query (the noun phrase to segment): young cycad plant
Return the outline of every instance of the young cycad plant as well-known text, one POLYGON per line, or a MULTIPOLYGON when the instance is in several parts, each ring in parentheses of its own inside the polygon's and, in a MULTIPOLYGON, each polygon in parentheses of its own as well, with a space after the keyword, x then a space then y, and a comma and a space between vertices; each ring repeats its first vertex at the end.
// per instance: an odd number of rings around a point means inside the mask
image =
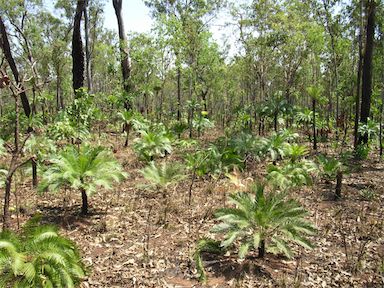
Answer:
POLYGON ((336 179, 336 184, 334 196, 336 200, 341 198, 341 192, 343 175, 345 171, 345 169, 344 165, 340 161, 335 158, 333 158, 327 157, 321 154, 317 157, 317 158, 322 175, 326 178, 327 181, 331 181, 335 179, 336 179))
POLYGON ((164 214, 163 218, 158 222, 166 223, 167 219, 167 215, 169 208, 169 200, 168 202, 169 197, 167 189, 169 186, 176 183, 185 177, 185 175, 179 172, 182 171, 182 167, 180 165, 176 164, 169 165, 165 163, 160 165, 156 165, 153 161, 149 165, 140 171, 146 180, 149 184, 148 187, 157 189, 159 191, 163 194, 164 202, 164 214))
POLYGON ((0 287, 77 287, 82 278, 85 276, 85 270, 78 252, 74 243, 64 237, 59 235, 56 227, 46 225, 42 226, 34 220, 26 225, 20 235, 7 231, 0 232, 0 287))
POLYGON ((304 219, 307 214, 306 210, 299 205, 299 203, 291 199, 286 200, 284 194, 274 192, 266 193, 263 185, 254 185, 249 193, 241 192, 230 196, 230 201, 235 207, 219 209, 214 216, 221 222, 213 227, 212 231, 216 233, 225 233, 224 239, 221 243, 222 248, 227 248, 236 243, 240 244, 238 251, 239 258, 243 258, 252 250, 258 250, 258 257, 263 258, 267 250, 273 253, 281 253, 290 258, 294 255, 288 243, 295 243, 305 248, 312 249, 312 245, 305 235, 313 235, 316 231, 315 227, 309 222, 304 219))
POLYGON ((168 153, 172 153, 172 148, 171 141, 167 135, 165 131, 152 131, 140 130, 139 132, 141 137, 136 139, 134 145, 134 151, 138 154, 140 159, 147 161, 153 161, 155 157, 164 157, 168 153))
POLYGON ((129 137, 132 126, 132 122, 135 117, 135 113, 133 111, 129 111, 125 110, 126 111, 120 112, 118 114, 119 118, 122 120, 123 124, 123 130, 125 134, 125 140, 124 147, 127 147, 128 145, 129 137))
POLYGON ((269 154, 270 157, 275 165, 277 161, 282 159, 287 153, 290 145, 286 140, 285 136, 281 134, 277 133, 274 133, 270 138, 266 138, 264 142, 264 145, 263 149, 264 153, 269 154))
POLYGON ((40 186, 40 191, 48 190, 53 191, 65 186, 71 188, 80 190, 82 198, 82 204, 81 213, 84 215, 88 214, 88 197, 94 193, 98 187, 103 187, 110 190, 112 182, 118 182, 126 177, 126 174, 110 152, 101 147, 93 147, 89 145, 83 145, 78 149, 73 147, 69 147, 61 152, 58 157, 52 160, 52 165, 45 172, 43 176, 43 180, 40 186))
POLYGON ((282 191, 286 191, 295 187, 312 184, 312 176, 317 170, 317 165, 312 161, 303 159, 300 161, 292 161, 288 162, 281 166, 272 165, 268 166, 267 171, 268 172, 267 177, 268 181, 272 184, 273 187, 278 189, 282 191))
POLYGON ((287 147, 286 151, 287 157, 289 157, 292 163, 294 163, 298 161, 304 157, 309 153, 308 148, 302 145, 296 144, 292 144, 288 146, 287 147))
POLYGON ((42 136, 38 136, 32 135, 26 142, 24 147, 24 151, 31 155, 32 171, 32 179, 33 187, 36 187, 38 183, 37 172, 38 174, 37 168, 38 164, 42 163, 49 158, 52 154, 56 152, 56 146, 54 142, 46 137, 42 136))
POLYGON ((213 240, 205 239, 199 242, 194 257, 201 280, 205 280, 206 277, 201 257, 201 252, 222 253, 235 246, 238 247, 238 254, 239 258, 245 258, 252 250, 257 250, 259 258, 264 258, 267 251, 274 253, 282 253, 289 258, 293 257, 293 252, 290 247, 290 243, 294 243, 310 250, 313 246, 306 236, 316 234, 316 228, 308 221, 304 219, 307 214, 305 209, 301 207, 299 203, 291 199, 285 200, 285 194, 273 192, 266 193, 263 185, 258 184, 251 187, 249 192, 240 192, 230 196, 230 201, 234 206, 230 208, 222 208, 215 213, 215 217, 221 222, 213 227, 212 232, 217 233, 224 234, 224 239, 218 242, 213 240))

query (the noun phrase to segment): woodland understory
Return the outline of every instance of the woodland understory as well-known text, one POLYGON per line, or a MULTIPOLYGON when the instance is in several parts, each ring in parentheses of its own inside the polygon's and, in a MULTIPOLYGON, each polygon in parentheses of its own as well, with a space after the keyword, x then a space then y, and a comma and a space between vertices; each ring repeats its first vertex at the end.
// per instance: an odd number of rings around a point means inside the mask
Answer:
POLYGON ((143 33, 133 32, 137 27, 125 27, 127 9, 134 7, 134 1, 112 0, 10 0, 0 2, 0 204, 2 213, 0 239, 0 288, 97 287, 384 287, 384 162, 383 158, 384 74, 384 12, 382 0, 243 0, 145 0, 141 2, 152 19, 151 31, 143 33), (114 11, 116 30, 107 29, 111 20, 107 11, 114 11), (218 41, 218 26, 223 34, 218 41))

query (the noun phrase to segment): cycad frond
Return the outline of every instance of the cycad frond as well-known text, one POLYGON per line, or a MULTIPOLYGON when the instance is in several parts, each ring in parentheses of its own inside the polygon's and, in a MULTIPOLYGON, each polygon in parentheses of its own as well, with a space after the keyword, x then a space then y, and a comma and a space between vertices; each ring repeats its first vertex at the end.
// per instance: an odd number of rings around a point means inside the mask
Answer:
MULTIPOLYGON (((274 192, 266 193, 263 185, 260 184, 253 187, 249 193, 241 192, 230 196, 230 201, 235 207, 223 208, 216 211, 215 216, 220 223, 214 226, 211 232, 224 234, 221 246, 226 248, 240 242, 239 251, 239 257, 243 258, 251 250, 264 250, 264 245, 268 245, 271 252, 277 252, 285 254, 288 258, 293 255, 288 243, 295 243, 306 248, 311 248, 312 246, 308 239, 303 235, 313 235, 316 231, 315 227, 303 218, 308 214, 295 200, 286 200, 284 194, 274 192)), ((265 255, 258 255, 262 257, 265 255)))
POLYGON ((80 190, 84 190, 88 195, 92 195, 96 191, 97 187, 103 187, 106 189, 110 189, 113 182, 118 182, 125 178, 126 174, 120 165, 115 159, 112 154, 101 147, 92 147, 88 145, 82 145, 79 150, 73 147, 69 147, 61 152, 58 157, 52 160, 52 165, 45 172, 41 183, 39 189, 41 191, 49 190, 54 191, 64 186, 80 190))
POLYGON ((30 223, 23 228, 23 232, 19 235, 7 231, 0 233, 0 275, 2 280, 0 286, 8 287, 12 286, 17 287, 76 287, 79 282, 85 275, 85 270, 78 252, 74 244, 69 240, 59 235, 56 227, 48 226, 33 225, 30 223))
POLYGON ((185 177, 182 173, 182 166, 173 164, 171 165, 164 163, 160 165, 156 165, 153 161, 149 165, 140 171, 146 180, 152 184, 150 185, 161 187, 165 187, 169 185, 179 181, 185 177))

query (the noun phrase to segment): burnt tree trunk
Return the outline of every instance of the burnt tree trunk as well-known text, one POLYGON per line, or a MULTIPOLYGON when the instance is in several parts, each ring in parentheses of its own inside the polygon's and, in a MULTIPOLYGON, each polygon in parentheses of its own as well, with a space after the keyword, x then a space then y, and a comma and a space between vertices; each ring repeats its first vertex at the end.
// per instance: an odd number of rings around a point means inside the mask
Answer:
MULTIPOLYGON (((126 37, 124 24, 122 14, 122 0, 112 0, 118 24, 119 37, 120 43, 120 49, 121 63, 123 82, 123 89, 127 95, 130 91, 130 85, 129 80, 131 72, 131 68, 129 58, 129 53, 127 37, 126 37)), ((132 110, 132 105, 131 101, 126 98, 124 104, 125 110, 132 110)))
POLYGON ((264 258, 265 256, 265 240, 261 240, 259 244, 258 251, 258 257, 260 258, 264 258))
POLYGON ((360 113, 360 106, 361 84, 361 75, 363 59, 363 26, 363 0, 360 0, 360 29, 358 38, 359 48, 359 54, 357 77, 357 86, 355 102, 355 111, 354 132, 354 148, 356 149, 358 142, 358 136, 359 138, 358 132, 360 113))
POLYGON ((21 88, 20 97, 25 115, 29 118, 31 114, 31 110, 28 98, 21 82, 22 82, 19 72, 11 52, 10 45, 7 34, 5 26, 2 18, 0 14, 0 45, 3 51, 5 57, 11 69, 16 82, 20 87, 21 88))
MULTIPOLYGON (((368 18, 366 28, 366 42, 362 75, 362 90, 361 115, 360 122, 367 123, 368 118, 370 113, 371 100, 372 90, 372 64, 374 40, 375 14, 376 4, 374 0, 369 0, 367 4, 367 8, 368 18)), ((359 135, 359 144, 368 144, 368 134, 365 133, 364 135, 359 135)))
POLYGON ((76 13, 75 13, 73 30, 72 43, 72 61, 73 65, 72 70, 73 79, 72 83, 73 89, 76 94, 76 90, 84 86, 84 58, 83 45, 81 35, 81 21, 84 9, 85 9, 85 0, 78 0, 77 3, 76 13))
POLYGON ((336 177, 336 181, 335 196, 335 200, 341 199, 341 193, 342 183, 343 175, 342 171, 339 170, 337 173, 336 177))
POLYGON ((92 82, 91 61, 91 57, 89 35, 89 23, 88 10, 89 0, 86 0, 86 1, 83 13, 84 13, 84 26, 85 44, 86 64, 86 72, 87 84, 88 92, 91 93, 93 87, 92 82))
POLYGON ((82 202, 81 214, 83 215, 87 215, 88 213, 88 197, 86 192, 85 189, 81 188, 82 202))
POLYGON ((316 127, 316 100, 314 97, 312 100, 313 122, 312 124, 313 128, 313 149, 316 150, 317 150, 317 144, 316 127))

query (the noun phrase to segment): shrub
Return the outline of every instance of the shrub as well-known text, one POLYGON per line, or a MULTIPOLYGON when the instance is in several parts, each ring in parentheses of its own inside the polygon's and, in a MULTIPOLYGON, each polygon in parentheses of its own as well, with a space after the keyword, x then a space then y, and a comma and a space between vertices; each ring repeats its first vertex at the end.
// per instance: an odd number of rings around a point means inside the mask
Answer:
POLYGON ((88 214, 88 197, 97 191, 97 187, 103 187, 110 190, 112 182, 118 182, 125 178, 126 174, 110 152, 101 147, 92 147, 88 145, 82 145, 79 150, 73 147, 69 147, 61 152, 58 157, 52 160, 52 165, 45 172, 43 176, 43 180, 40 186, 40 191, 50 190, 55 191, 59 188, 65 186, 79 190, 82 196, 82 214, 88 214))
MULTIPOLYGON (((239 258, 244 258, 253 250, 257 250, 260 258, 264 258, 266 250, 272 253, 282 253, 289 258, 293 257, 293 252, 290 247, 289 243, 295 243, 302 247, 310 249, 313 247, 310 241, 306 237, 306 235, 313 235, 316 231, 315 227, 309 222, 304 219, 307 214, 306 210, 299 205, 299 203, 291 199, 286 200, 284 194, 275 192, 266 193, 263 185, 254 185, 249 192, 242 192, 231 195, 229 200, 235 206, 228 208, 223 208, 218 210, 214 215, 220 223, 213 227, 212 232, 217 233, 224 234, 224 238, 220 243, 221 248, 226 249, 233 247, 238 247, 238 254, 239 258)), ((202 246, 198 247, 198 251, 202 251, 202 246)), ((211 243, 216 247, 215 241, 211 243)), ((199 261, 198 257, 194 258, 199 261)))
POLYGON ((22 232, 18 235, 9 231, 3 231, 0 235, 0 287, 77 287, 80 281, 85 275, 85 270, 78 252, 74 243, 62 236, 60 236, 56 227, 45 225, 41 226, 36 219, 25 224, 22 232))

